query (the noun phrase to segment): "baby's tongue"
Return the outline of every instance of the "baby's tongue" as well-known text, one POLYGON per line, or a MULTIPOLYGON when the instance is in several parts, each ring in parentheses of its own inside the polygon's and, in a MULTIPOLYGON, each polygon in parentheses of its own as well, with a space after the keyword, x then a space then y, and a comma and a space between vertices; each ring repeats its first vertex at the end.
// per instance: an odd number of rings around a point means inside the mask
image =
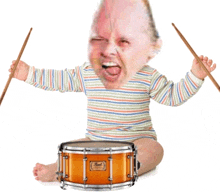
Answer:
POLYGON ((121 69, 120 67, 116 66, 110 66, 112 67, 107 67, 106 70, 110 75, 116 75, 120 73, 121 69))

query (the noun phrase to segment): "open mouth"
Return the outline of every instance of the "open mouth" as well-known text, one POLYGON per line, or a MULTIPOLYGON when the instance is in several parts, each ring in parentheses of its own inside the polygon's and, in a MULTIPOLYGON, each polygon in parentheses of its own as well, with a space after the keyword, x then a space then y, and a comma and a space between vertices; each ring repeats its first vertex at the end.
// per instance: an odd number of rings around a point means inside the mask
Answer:
POLYGON ((121 67, 117 64, 113 62, 105 62, 102 64, 103 74, 104 78, 108 81, 111 81, 112 82, 117 80, 121 73, 121 67))

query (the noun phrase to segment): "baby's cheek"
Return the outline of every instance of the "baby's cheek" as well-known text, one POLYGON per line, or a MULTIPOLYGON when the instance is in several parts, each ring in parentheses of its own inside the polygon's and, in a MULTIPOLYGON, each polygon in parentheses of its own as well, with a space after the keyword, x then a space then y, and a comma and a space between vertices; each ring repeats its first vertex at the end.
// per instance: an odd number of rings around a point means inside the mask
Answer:
POLYGON ((99 57, 101 52, 100 48, 95 46, 93 46, 89 48, 88 51, 89 57, 99 57))

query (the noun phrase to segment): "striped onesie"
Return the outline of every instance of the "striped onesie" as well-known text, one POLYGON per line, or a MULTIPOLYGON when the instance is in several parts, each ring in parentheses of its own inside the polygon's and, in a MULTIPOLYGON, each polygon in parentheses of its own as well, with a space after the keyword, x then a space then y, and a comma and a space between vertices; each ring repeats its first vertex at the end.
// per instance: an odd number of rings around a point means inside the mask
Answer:
POLYGON ((150 99, 152 99, 162 104, 170 106, 177 106, 182 104, 197 92, 203 83, 203 81, 197 78, 190 72, 187 73, 184 80, 183 78, 180 82, 174 84, 172 81, 167 81, 166 77, 162 75, 156 70, 147 65, 144 66, 140 71, 136 73, 130 81, 119 89, 111 90, 106 90, 101 81, 95 73, 90 63, 85 63, 85 64, 74 69, 58 70, 53 70, 37 69, 34 67, 30 67, 29 73, 26 82, 39 88, 50 91, 71 92, 83 92, 87 95, 88 103, 87 109, 88 113, 87 130, 86 136, 93 140, 107 140, 130 141, 141 138, 149 138, 157 140, 157 137, 152 125, 149 109, 150 99))

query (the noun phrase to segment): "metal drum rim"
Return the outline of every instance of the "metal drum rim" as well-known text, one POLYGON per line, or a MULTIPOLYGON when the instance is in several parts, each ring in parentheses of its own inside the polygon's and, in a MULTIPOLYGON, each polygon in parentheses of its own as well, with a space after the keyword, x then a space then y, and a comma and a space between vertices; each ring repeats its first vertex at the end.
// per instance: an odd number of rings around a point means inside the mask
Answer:
POLYGON ((83 154, 88 155, 86 154, 91 155, 89 154, 93 155, 106 154, 104 155, 110 154, 108 155, 113 154, 119 154, 126 153, 130 153, 134 152, 134 150, 128 149, 119 150, 115 151, 114 150, 110 151, 111 150, 107 151, 97 151, 99 150, 95 151, 96 150, 92 151, 86 151, 86 152, 82 150, 73 150, 63 149, 63 150, 59 152, 63 153, 76 154, 83 154))
POLYGON ((99 185, 91 185, 85 184, 87 185, 82 184, 74 183, 66 181, 62 181, 61 184, 61 188, 67 189, 65 188, 69 187, 80 190, 87 191, 99 191, 108 190, 106 191, 112 190, 110 191, 114 190, 118 190, 125 189, 131 187, 135 184, 135 180, 133 178, 133 180, 125 182, 115 184, 99 185))
POLYGON ((95 152, 112 151, 112 152, 117 151, 130 149, 132 153, 135 149, 134 143, 130 142, 113 141, 76 141, 74 142, 67 142, 61 143, 59 147, 59 151, 65 150, 66 151, 82 151, 86 150, 88 153, 88 151, 95 152), (68 146, 68 144, 77 143, 89 143, 87 142, 97 143, 101 142, 114 143, 126 144, 128 146, 111 147, 84 147, 68 146))

